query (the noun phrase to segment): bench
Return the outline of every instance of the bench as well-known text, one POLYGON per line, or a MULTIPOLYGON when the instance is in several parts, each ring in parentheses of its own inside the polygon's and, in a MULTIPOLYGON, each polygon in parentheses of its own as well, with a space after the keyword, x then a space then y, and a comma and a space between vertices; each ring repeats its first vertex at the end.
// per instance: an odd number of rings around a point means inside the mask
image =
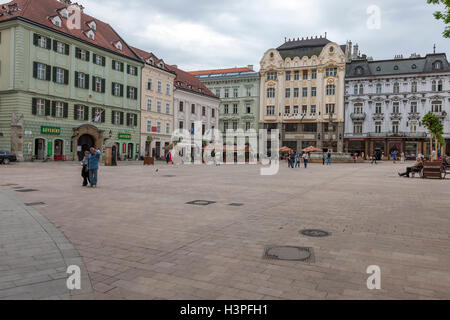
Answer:
POLYGON ((424 162, 422 178, 434 178, 445 179, 446 174, 446 170, 442 162, 440 161, 426 161, 424 162))

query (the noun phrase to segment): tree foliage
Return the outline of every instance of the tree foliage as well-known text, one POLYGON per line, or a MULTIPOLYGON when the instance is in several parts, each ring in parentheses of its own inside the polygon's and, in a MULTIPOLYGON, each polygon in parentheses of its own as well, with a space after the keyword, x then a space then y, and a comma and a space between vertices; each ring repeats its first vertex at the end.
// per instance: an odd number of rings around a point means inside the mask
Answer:
POLYGON ((442 4, 444 7, 442 11, 437 11, 434 13, 434 17, 438 20, 442 20, 445 24, 446 26, 443 35, 446 38, 450 38, 450 0, 428 0, 426 1, 430 4, 438 5, 442 4))

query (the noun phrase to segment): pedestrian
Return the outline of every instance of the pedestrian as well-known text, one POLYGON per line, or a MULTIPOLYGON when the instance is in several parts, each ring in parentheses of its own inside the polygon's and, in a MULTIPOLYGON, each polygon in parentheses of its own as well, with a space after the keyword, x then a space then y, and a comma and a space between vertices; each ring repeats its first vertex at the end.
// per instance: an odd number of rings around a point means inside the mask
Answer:
POLYGON ((432 159, 430 160, 435 160, 436 158, 435 159, 436 153, 436 151, 434 150, 432 150, 432 159))
POLYGON ((295 162, 295 166, 296 168, 300 167, 300 154, 298 151, 296 154, 295 162))
POLYGON ((375 164, 373 163, 377 164, 377 155, 375 151, 374 150, 372 157, 372 158, 371 164, 375 164))
POLYGON ((393 160, 394 165, 396 162, 396 151, 393 151, 391 155, 393 160))
POLYGON ((326 154, 323 150, 322 157, 322 164, 325 165, 326 155, 326 154))
POLYGON ((86 150, 84 154, 84 158, 82 160, 81 164, 82 166, 81 175, 83 179, 83 183, 82 186, 87 186, 89 181, 89 171, 88 167, 89 151, 86 150))
POLYGON ((309 154, 308 153, 304 153, 303 156, 304 168, 306 169, 308 164, 309 156, 309 154))
POLYGON ((97 186, 98 178, 99 159, 101 155, 101 151, 91 147, 90 149, 90 153, 88 159, 89 178, 90 186, 95 188, 97 186))
POLYGON ((293 168, 294 168, 295 158, 296 158, 295 151, 292 151, 290 154, 290 167, 293 168))
POLYGON ((356 163, 358 155, 356 154, 358 153, 354 153, 353 157, 354 163, 356 163))
POLYGON ((332 151, 328 150, 327 155, 327 165, 331 165, 331 152, 332 151))

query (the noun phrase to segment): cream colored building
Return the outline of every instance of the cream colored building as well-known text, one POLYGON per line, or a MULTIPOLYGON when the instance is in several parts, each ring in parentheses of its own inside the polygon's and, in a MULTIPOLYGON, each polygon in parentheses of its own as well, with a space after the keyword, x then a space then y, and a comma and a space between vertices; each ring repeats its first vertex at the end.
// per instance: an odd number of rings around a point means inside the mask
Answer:
POLYGON ((268 129, 280 129, 280 145, 289 147, 298 151, 311 145, 326 150, 331 149, 335 152, 342 152, 344 139, 344 101, 345 79, 346 53, 350 45, 341 46, 321 36, 313 38, 288 40, 281 46, 276 49, 269 49, 264 55, 260 63, 261 83, 260 88, 260 127, 268 129))
POLYGON ((145 61, 145 65, 142 70, 141 93, 141 156, 152 156, 158 159, 165 154, 164 147, 171 144, 171 138, 174 127, 174 110, 173 105, 174 81, 176 76, 175 72, 168 69, 163 60, 158 58, 151 53, 135 48, 133 48, 140 57, 145 61))

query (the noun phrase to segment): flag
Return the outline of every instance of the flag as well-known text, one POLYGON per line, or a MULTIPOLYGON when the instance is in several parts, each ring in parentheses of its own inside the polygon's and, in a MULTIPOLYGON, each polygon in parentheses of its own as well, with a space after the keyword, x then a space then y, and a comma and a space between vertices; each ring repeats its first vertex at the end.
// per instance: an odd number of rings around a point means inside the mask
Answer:
POLYGON ((98 111, 96 115, 95 114, 94 122, 99 122, 101 118, 101 115, 102 111, 98 111))

